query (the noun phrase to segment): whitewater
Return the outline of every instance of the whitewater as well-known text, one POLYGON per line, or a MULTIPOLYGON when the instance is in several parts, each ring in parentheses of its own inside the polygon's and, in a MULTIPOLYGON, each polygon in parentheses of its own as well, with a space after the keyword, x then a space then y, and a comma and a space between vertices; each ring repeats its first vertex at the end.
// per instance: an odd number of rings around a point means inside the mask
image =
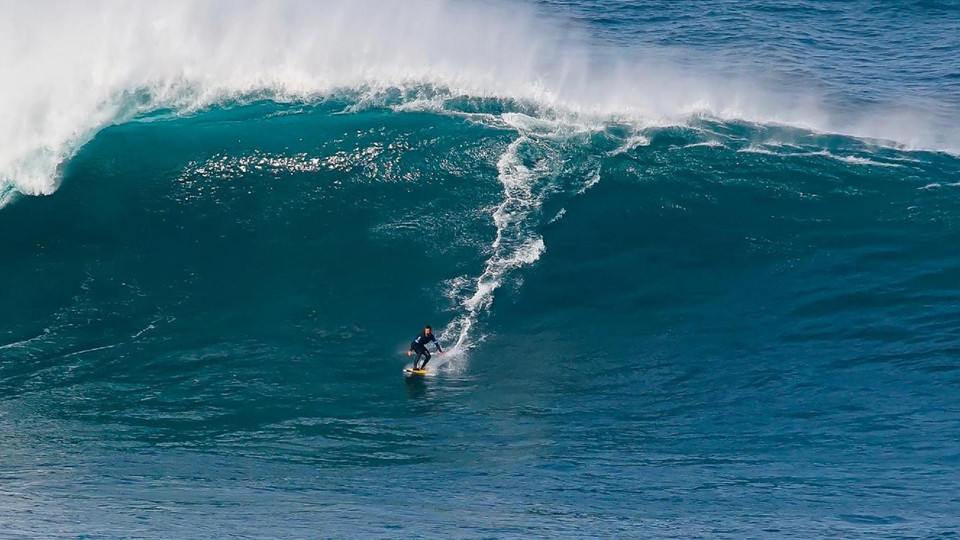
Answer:
MULTIPOLYGON (((262 98, 284 101, 314 101, 337 91, 358 91, 360 102, 374 100, 390 89, 417 94, 426 87, 434 89, 428 100, 447 95, 517 99, 562 115, 622 119, 644 126, 682 123, 693 115, 800 126, 812 130, 848 133, 926 148, 956 150, 956 127, 945 130, 932 112, 892 105, 872 108, 850 119, 829 110, 813 84, 791 88, 789 94, 755 84, 743 71, 702 62, 695 69, 685 68, 655 47, 626 52, 590 43, 587 29, 539 15, 533 6, 502 3, 487 5, 429 0, 413 8, 384 1, 338 2, 243 2, 232 4, 180 1, 162 5, 103 1, 81 5, 54 2, 4 3, 2 54, 5 78, 0 119, 5 127, 0 134, 0 178, 25 194, 49 194, 57 187, 59 167, 102 128, 159 111, 185 115, 212 105, 262 98)), ((955 107, 944 116, 955 127, 955 107)))

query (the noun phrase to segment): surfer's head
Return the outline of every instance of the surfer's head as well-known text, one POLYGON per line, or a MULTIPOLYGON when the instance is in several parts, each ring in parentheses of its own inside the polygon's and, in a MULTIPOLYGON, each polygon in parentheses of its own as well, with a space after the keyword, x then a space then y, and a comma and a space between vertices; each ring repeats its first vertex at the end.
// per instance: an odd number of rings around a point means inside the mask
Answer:
POLYGON ((432 334, 432 327, 429 325, 427 325, 426 327, 425 325, 424 332, 427 334, 432 334))

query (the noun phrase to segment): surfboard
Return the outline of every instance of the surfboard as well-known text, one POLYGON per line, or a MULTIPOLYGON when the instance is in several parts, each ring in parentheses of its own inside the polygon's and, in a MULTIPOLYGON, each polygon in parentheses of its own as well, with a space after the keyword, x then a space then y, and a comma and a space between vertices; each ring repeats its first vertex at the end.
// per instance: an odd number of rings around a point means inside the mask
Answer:
POLYGON ((427 371, 424 369, 417 369, 405 368, 403 371, 405 375, 409 376, 414 375, 416 375, 421 376, 426 375, 427 371))

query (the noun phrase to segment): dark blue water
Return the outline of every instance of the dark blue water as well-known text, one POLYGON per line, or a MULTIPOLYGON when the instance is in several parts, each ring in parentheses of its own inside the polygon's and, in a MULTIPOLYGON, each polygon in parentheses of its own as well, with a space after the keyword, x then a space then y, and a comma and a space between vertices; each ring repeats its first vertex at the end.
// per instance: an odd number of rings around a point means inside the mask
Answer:
POLYGON ((678 62, 772 81, 774 96, 800 83, 822 89, 823 104, 865 119, 883 108, 930 112, 933 147, 922 149, 883 134, 861 137, 699 113, 669 126, 581 114, 506 95, 467 96, 433 85, 340 91, 293 102, 247 95, 188 112, 163 109, 108 124, 59 167, 59 188, 49 197, 17 195, 0 215, 0 464, 0 521, 9 537, 721 537, 940 538, 960 533, 960 164, 940 123, 957 117, 959 8, 948 1, 896 5, 814 2, 671 4, 548 1, 533 6, 549 24, 572 25, 627 64, 652 51, 678 62), (449 353, 431 361, 429 377, 403 378, 408 343, 425 323, 434 325, 449 353))

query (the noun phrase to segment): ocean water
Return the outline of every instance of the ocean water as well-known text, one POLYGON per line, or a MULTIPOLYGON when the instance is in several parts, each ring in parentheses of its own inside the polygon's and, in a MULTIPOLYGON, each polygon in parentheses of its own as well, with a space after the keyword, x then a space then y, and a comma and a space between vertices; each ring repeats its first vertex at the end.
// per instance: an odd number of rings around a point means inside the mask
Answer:
POLYGON ((320 537, 951 538, 960 534, 960 16, 957 1, 640 2, 580 0, 492 3, 359 1, 353 2, 0 3, 0 470, 0 536, 31 538, 309 538, 320 537), (433 324, 448 353, 431 361, 429 377, 404 379, 407 345, 424 324, 433 324))

